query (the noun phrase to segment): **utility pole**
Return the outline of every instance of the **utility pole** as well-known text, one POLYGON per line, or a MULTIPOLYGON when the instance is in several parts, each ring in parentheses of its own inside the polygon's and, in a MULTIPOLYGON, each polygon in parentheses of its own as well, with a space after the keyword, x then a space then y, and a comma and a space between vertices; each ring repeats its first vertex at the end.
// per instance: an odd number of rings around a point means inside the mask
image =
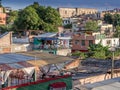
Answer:
POLYGON ((114 72, 114 51, 112 51, 112 60, 111 73, 111 80, 113 78, 114 72))

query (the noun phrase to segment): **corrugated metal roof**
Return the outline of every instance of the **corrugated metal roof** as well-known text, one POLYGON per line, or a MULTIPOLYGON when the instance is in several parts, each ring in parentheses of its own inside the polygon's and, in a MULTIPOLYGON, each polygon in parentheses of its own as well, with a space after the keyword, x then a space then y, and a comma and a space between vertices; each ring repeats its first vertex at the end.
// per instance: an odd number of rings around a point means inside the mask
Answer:
POLYGON ((24 52, 19 54, 21 54, 31 56, 35 56, 33 57, 37 56, 35 57, 39 59, 34 60, 36 59, 28 61, 27 60, 28 63, 39 66, 42 66, 50 64, 58 64, 71 61, 75 59, 65 56, 55 55, 53 54, 45 53, 38 51, 33 51, 29 52, 24 52))
POLYGON ((53 37, 57 35, 57 33, 44 33, 46 34, 42 34, 35 37, 53 37))
POLYGON ((34 57, 20 54, 12 53, 8 53, 10 54, 0 54, 0 64, 11 63, 20 62, 23 61, 32 60, 36 59, 34 57))
POLYGON ((5 32, 4 34, 0 35, 0 39, 1 38, 8 34, 10 32, 5 32))

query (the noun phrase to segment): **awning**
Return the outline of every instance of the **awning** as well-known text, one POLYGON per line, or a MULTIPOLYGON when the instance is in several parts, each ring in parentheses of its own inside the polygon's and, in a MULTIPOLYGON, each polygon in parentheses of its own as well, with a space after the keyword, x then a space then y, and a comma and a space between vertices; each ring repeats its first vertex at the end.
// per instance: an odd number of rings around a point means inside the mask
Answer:
POLYGON ((42 37, 39 39, 44 40, 57 40, 59 38, 51 38, 45 37, 47 38, 42 37))

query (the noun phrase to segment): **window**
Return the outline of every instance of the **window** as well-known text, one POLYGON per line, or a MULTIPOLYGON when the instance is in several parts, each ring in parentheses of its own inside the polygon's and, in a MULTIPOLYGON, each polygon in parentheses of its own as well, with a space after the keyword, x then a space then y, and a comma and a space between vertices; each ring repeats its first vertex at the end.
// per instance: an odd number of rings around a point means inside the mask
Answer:
POLYGON ((65 11, 65 14, 67 14, 67 11, 65 11))
POLYGON ((82 40, 81 43, 82 46, 85 46, 85 40, 82 40))
POLYGON ((89 46, 93 44, 93 40, 89 40, 89 46))
POLYGON ((79 44, 79 40, 75 40, 75 44, 78 45, 79 44))
POLYGON ((107 40, 106 43, 108 45, 112 44, 111 43, 111 40, 107 40))

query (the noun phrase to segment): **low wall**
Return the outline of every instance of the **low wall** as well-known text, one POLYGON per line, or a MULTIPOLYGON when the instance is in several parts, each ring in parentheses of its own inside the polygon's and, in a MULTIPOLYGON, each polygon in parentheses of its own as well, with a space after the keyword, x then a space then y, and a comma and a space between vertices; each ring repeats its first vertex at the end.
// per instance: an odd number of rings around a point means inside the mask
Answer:
MULTIPOLYGON (((100 75, 92 76, 84 78, 79 79, 75 81, 74 80, 74 84, 79 81, 79 85, 80 83, 81 85, 93 83, 106 80, 111 79, 111 74, 102 74, 100 75)), ((120 77, 120 73, 114 73, 113 77, 115 78, 120 77)))
POLYGON ((61 55, 66 56, 71 53, 71 49, 58 49, 57 51, 57 55, 61 55))

